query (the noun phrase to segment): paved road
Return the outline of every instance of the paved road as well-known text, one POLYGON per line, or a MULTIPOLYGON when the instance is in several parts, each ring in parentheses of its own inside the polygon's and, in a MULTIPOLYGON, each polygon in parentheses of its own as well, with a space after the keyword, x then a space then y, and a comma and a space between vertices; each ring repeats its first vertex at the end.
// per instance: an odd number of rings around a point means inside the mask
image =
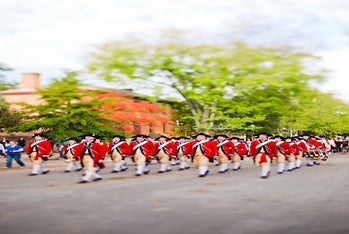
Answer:
MULTIPOLYGON (((224 234, 295 233, 300 234, 349 233, 349 155, 336 155, 319 166, 307 167, 280 175, 276 174, 276 166, 272 165, 272 175, 266 180, 259 178, 260 169, 252 165, 251 159, 244 160, 242 170, 235 172, 231 171, 225 174, 218 174, 218 167, 211 165, 209 177, 197 178, 197 170, 193 168, 186 171, 177 171, 178 166, 171 172, 164 174, 156 174, 159 165, 155 163, 151 165, 151 174, 138 177, 134 177, 134 166, 130 164, 130 169, 123 174, 111 174, 112 164, 108 161, 107 166, 102 172, 103 180, 86 184, 77 184, 81 177, 79 172, 63 174, 64 164, 61 160, 51 161, 46 164, 52 170, 49 174, 29 177, 30 168, 0 169, 0 234, 60 233, 79 234, 85 233, 156 234, 224 234)), ((4 166, 4 159, 1 158, 0 165, 4 166)))

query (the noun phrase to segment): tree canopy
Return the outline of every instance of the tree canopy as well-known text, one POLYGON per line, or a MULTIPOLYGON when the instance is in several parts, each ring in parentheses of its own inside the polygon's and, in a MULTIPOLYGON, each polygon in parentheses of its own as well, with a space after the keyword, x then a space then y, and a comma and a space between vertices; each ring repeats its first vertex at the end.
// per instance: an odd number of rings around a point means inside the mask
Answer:
POLYGON ((132 83, 132 87, 145 90, 152 90, 152 94, 160 98, 176 100, 177 118, 181 122, 192 128, 199 129, 217 130, 226 129, 237 132, 264 130, 275 132, 286 130, 311 130, 318 133, 328 133, 335 134, 343 132, 349 127, 348 106, 340 100, 336 99, 330 94, 325 94, 312 87, 311 83, 324 81, 320 72, 316 74, 307 73, 303 60, 308 59, 313 59, 312 55, 287 50, 257 47, 252 47, 242 43, 230 43, 223 45, 191 45, 182 43, 152 44, 124 42, 105 43, 90 54, 91 60, 87 66, 89 72, 105 80, 117 82, 121 84, 132 83))
POLYGON ((24 116, 26 116, 25 121, 20 122, 15 127, 9 129, 9 131, 21 131, 26 132, 37 131, 46 133, 49 139, 56 141, 69 137, 78 137, 84 133, 91 132, 104 136, 109 136, 116 133, 114 126, 115 122, 101 116, 100 107, 110 100, 107 99, 101 100, 96 97, 96 94, 102 91, 88 91, 80 89, 81 83, 75 78, 77 74, 74 72, 68 72, 66 76, 61 79, 56 79, 46 88, 36 89, 41 96, 42 104, 36 105, 22 104, 22 111, 24 116))
MULTIPOLYGON (((12 69, 1 63, 0 64, 0 91, 4 90, 13 89, 11 88, 16 88, 18 84, 15 82, 6 82, 3 80, 4 74, 4 72, 7 72, 12 70, 12 69)), ((0 102, 2 101, 1 99, 0 102)))

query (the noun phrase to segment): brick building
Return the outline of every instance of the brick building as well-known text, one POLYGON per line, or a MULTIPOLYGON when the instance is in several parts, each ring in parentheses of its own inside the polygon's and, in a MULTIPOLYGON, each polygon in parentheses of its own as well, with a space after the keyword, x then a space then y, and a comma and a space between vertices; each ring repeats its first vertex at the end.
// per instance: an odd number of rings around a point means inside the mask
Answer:
MULTIPOLYGON (((120 129, 115 130, 124 131, 133 134, 145 134, 155 136, 164 134, 165 135, 172 135, 174 128, 174 122, 172 119, 172 110, 157 103, 151 103, 145 100, 138 98, 130 89, 109 89, 88 85, 83 85, 79 88, 84 91, 97 90, 105 90, 105 94, 109 94, 109 96, 116 96, 122 98, 123 102, 127 101, 127 105, 131 105, 136 102, 140 108, 145 107, 150 104, 156 107, 153 111, 147 113, 148 118, 152 118, 157 119, 159 115, 166 116, 166 120, 162 119, 161 123, 155 125, 150 122, 142 121, 125 121, 120 129)), ((40 73, 24 73, 20 82, 19 88, 11 90, 1 91, 0 94, 3 97, 4 101, 11 104, 11 108, 20 108, 20 106, 15 103, 22 102, 34 105, 40 104, 42 101, 40 95, 36 90, 36 88, 43 88, 45 87, 40 85, 40 73)), ((115 117, 120 113, 116 109, 115 117)), ((145 111, 140 109, 140 112, 145 111)), ((132 114, 137 114, 134 111, 132 114)))

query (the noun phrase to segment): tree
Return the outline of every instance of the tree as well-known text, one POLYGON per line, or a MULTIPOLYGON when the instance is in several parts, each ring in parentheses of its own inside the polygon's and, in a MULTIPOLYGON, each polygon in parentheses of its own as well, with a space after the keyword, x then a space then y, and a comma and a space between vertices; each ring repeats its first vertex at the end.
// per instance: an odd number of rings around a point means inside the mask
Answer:
POLYGON ((36 131, 45 132, 49 138, 54 141, 60 140, 69 137, 76 137, 87 132, 91 132, 105 136, 117 133, 113 128, 115 123, 108 119, 102 117, 100 110, 101 106, 109 100, 99 100, 95 95, 102 91, 86 91, 80 89, 81 83, 76 79, 77 73, 73 72, 69 72, 61 79, 55 79, 47 88, 37 89, 38 93, 41 94, 43 103, 38 105, 34 105, 22 104, 22 110, 27 119, 9 130, 14 131, 25 131, 23 132, 36 131))
POLYGON ((16 88, 18 84, 15 82, 6 82, 2 80, 4 79, 2 79, 4 75, 2 72, 7 72, 12 70, 12 69, 8 67, 1 63, 0 64, 0 91, 2 90, 6 90, 14 88, 16 88))
POLYGON ((14 110, 10 110, 9 105, 3 102, 4 103, 0 103, 0 132, 4 132, 8 130, 7 129, 11 128, 17 125, 22 120, 22 116, 18 111, 14 110))
MULTIPOLYGON (((306 111, 306 107, 299 107, 304 94, 311 93, 321 96, 321 92, 310 87, 309 82, 319 82, 323 80, 322 75, 311 75, 306 73, 303 64, 303 59, 312 57, 307 54, 291 52, 292 51, 250 47, 242 43, 234 43, 221 46, 203 45, 186 45, 181 43, 160 45, 133 44, 118 42, 104 45, 91 54, 91 61, 87 67, 90 72, 108 81, 116 81, 120 83, 131 82, 140 89, 155 90, 159 97, 180 97, 181 102, 186 104, 177 105, 179 112, 184 113, 182 122, 189 122, 197 128, 212 129, 216 127, 232 129, 239 131, 251 130, 251 125, 256 126, 256 130, 261 129, 275 131, 283 127, 285 117, 294 115, 293 111, 299 109, 299 113, 306 111)), ((302 102, 306 105, 312 102, 302 102)))

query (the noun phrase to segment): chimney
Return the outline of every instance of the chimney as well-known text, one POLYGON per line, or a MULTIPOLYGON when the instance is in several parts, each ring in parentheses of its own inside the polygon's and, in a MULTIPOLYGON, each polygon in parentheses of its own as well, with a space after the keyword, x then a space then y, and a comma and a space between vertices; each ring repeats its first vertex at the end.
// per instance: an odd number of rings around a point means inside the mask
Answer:
POLYGON ((22 79, 20 83, 20 87, 23 88, 38 88, 40 84, 40 74, 38 73, 22 73, 22 79))

